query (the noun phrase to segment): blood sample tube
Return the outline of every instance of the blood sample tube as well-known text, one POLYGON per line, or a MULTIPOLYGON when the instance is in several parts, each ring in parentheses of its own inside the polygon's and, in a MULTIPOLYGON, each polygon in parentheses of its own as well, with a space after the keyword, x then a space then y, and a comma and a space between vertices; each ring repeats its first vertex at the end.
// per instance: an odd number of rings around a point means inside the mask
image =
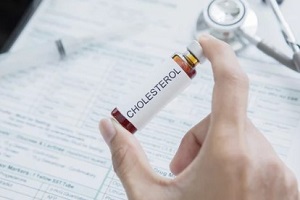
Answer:
POLYGON ((187 46, 187 50, 183 53, 175 53, 172 58, 167 60, 155 71, 151 75, 148 82, 140 90, 135 92, 126 102, 129 102, 125 105, 115 107, 111 113, 111 114, 123 127, 133 134, 138 130, 141 130, 151 119, 151 118, 188 86, 191 82, 191 80, 196 74, 195 66, 203 63, 205 59, 201 46, 197 41, 193 41, 190 45, 187 46))

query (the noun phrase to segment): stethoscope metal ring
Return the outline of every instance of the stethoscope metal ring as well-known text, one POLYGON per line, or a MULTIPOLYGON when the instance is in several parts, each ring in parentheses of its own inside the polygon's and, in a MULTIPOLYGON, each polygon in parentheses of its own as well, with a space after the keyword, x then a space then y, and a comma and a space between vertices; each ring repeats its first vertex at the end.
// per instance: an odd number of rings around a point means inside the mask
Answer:
POLYGON ((244 48, 249 42, 245 39, 240 37, 236 34, 236 30, 240 28, 246 31, 250 34, 255 34, 257 30, 258 22, 257 17, 255 13, 248 5, 245 1, 241 0, 213 0, 201 13, 198 18, 196 26, 195 37, 198 38, 201 34, 208 33, 228 43, 232 46, 235 51, 238 51, 244 48))
POLYGON ((204 8, 203 17, 209 27, 222 31, 231 30, 235 29, 241 26, 245 19, 246 13, 247 15, 246 3, 240 0, 213 0, 207 7, 205 10, 204 8))

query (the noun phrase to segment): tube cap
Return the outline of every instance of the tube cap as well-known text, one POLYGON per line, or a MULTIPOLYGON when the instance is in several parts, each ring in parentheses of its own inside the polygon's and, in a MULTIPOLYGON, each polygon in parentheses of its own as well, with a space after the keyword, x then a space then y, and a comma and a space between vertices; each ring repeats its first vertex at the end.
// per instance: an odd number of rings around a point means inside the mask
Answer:
POLYGON ((203 50, 200 44, 195 39, 192 43, 187 46, 187 50, 196 57, 198 61, 202 64, 206 59, 206 57, 204 55, 203 50))

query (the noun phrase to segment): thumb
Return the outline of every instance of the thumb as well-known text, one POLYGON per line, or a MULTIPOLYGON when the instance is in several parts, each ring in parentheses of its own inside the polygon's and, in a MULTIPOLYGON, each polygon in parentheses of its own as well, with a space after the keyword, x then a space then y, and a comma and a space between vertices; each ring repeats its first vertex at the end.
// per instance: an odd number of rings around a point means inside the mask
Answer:
POLYGON ((132 197, 136 197, 142 195, 136 193, 141 193, 146 190, 150 183, 154 183, 159 177, 155 174, 151 167, 143 150, 136 138, 130 133, 118 124, 112 119, 102 119, 99 124, 100 131, 105 141, 108 145, 110 149, 112 156, 113 166, 116 173, 120 179, 128 195, 132 197))

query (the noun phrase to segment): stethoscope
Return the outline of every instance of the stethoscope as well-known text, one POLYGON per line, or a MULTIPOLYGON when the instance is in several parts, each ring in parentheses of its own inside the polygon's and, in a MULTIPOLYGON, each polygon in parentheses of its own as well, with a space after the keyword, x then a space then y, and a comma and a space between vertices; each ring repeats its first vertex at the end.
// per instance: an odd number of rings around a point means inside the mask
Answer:
POLYGON ((196 26, 195 37, 199 37, 204 32, 208 32, 214 36, 230 44, 235 51, 238 51, 244 48, 249 42, 253 44, 264 53, 272 57, 277 61, 295 71, 300 72, 300 48, 296 41, 295 37, 288 24, 282 14, 279 7, 277 0, 268 0, 269 3, 279 23, 285 40, 288 45, 293 51, 293 56, 291 57, 269 45, 256 35, 258 24, 257 16, 252 8, 243 0, 212 0, 201 13, 198 18, 196 26))

